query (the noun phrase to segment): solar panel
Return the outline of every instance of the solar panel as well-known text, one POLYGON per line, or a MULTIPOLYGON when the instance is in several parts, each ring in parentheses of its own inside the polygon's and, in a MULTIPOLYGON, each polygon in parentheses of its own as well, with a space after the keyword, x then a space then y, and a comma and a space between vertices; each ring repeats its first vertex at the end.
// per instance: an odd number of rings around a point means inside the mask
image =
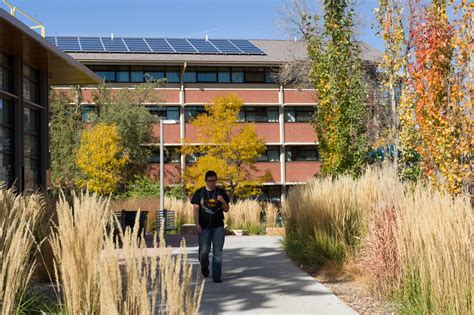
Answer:
POLYGON ((177 53, 197 53, 197 52, 186 39, 179 39, 173 38, 171 39, 167 39, 168 43, 172 46, 177 53))
POLYGON ((223 53, 230 54, 239 54, 244 53, 240 50, 228 40, 222 39, 224 40, 213 40, 215 39, 209 41, 223 53))
POLYGON ((78 37, 57 37, 57 45, 61 50, 68 51, 81 51, 81 48, 78 39, 78 37))
POLYGON ((101 37, 101 39, 107 52, 129 52, 122 39, 123 38, 116 38, 112 39, 108 37, 101 37))
POLYGON ((124 41, 128 48, 129 48, 130 52, 150 52, 152 51, 147 44, 143 38, 123 38, 124 41))
POLYGON ((153 52, 166 53, 173 53, 174 51, 173 49, 164 38, 146 38, 143 40, 145 40, 153 51, 153 52))
POLYGON ((99 37, 79 37, 79 41, 81 45, 82 50, 85 51, 90 51, 95 52, 93 51, 101 52, 105 51, 104 47, 99 37))
POLYGON ((89 52, 132 53, 158 53, 201 54, 217 54, 238 55, 242 54, 251 55, 265 55, 265 53, 248 40, 238 40, 216 39, 212 40, 200 39, 168 38, 127 38, 117 37, 113 39, 109 37, 86 37, 64 36, 49 36, 45 39, 65 52, 89 52))
POLYGON ((52 36, 48 36, 44 38, 47 39, 45 40, 52 44, 56 46, 56 37, 52 36))
POLYGON ((199 53, 219 53, 220 51, 209 42, 204 39, 188 39, 189 42, 197 49, 199 53))
POLYGON ((245 53, 248 54, 260 54, 264 55, 264 52, 251 43, 250 41, 246 40, 230 40, 232 43, 245 53))

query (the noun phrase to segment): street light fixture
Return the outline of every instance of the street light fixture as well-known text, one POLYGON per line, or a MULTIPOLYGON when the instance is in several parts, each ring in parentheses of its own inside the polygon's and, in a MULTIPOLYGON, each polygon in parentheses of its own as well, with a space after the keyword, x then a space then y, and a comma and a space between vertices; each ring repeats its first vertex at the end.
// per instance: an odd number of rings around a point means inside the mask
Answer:
MULTIPOLYGON (((166 124, 175 124, 177 120, 164 120, 162 116, 160 116, 160 207, 159 211, 163 213, 164 209, 164 130, 163 125, 166 124)), ((158 215, 156 216, 157 220, 160 220, 159 212, 158 215)))

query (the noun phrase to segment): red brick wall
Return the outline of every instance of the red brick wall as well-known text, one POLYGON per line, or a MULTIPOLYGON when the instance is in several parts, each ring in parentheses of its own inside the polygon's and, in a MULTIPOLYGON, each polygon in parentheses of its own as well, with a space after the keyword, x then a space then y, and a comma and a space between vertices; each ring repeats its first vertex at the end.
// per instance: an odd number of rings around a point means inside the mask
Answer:
MULTIPOLYGON (((158 94, 161 99, 160 101, 166 103, 179 103, 179 91, 178 89, 174 90, 170 90, 166 89, 167 90, 160 89, 158 94)), ((93 103, 93 96, 95 93, 96 89, 83 89, 82 92, 83 103, 93 103)), ((116 92, 120 90, 114 89, 111 91, 116 92)), ((156 101, 154 100, 149 100, 150 103, 156 101)))
MULTIPOLYGON (((178 124, 166 124, 163 126, 164 130, 164 143, 181 143, 180 138, 180 125, 178 124)), ((153 127, 152 131, 154 136, 159 137, 160 135, 160 130, 159 123, 155 123, 157 124, 153 124, 152 129, 153 127)))
MULTIPOLYGON (((181 170, 180 163, 164 163, 164 181, 166 185, 175 184, 181 184, 181 170)), ((149 178, 153 180, 159 181, 160 174, 159 169, 159 163, 152 163, 147 167, 146 173, 149 178)))
POLYGON ((241 90, 206 90, 202 89, 198 90, 189 90, 185 90, 185 99, 186 103, 203 104, 207 104, 212 102, 215 97, 227 95, 232 94, 236 95, 242 99, 244 103, 266 103, 264 104, 278 103, 278 90, 249 90, 245 89, 241 90))
POLYGON ((313 90, 286 90, 285 88, 284 93, 284 100, 285 104, 292 104, 290 103, 299 104, 307 104, 309 103, 314 104, 316 101, 316 92, 313 90))
POLYGON ((256 165, 259 171, 252 174, 252 178, 255 178, 260 177, 266 173, 268 171, 270 172, 271 176, 271 178, 266 182, 281 182, 280 162, 257 162, 256 165))
POLYGON ((279 123, 257 123, 255 124, 256 128, 256 131, 258 136, 263 139, 267 143, 279 143, 280 141, 279 128, 279 123))
POLYGON ((297 122, 291 123, 284 123, 285 133, 285 142, 310 142, 312 143, 317 142, 317 137, 316 132, 313 126, 309 123, 297 122))
POLYGON ((292 162, 286 162, 286 182, 303 182, 313 178, 314 174, 319 173, 320 169, 320 162, 316 161, 296 161, 292 162))
POLYGON ((185 126, 185 138, 190 141, 193 142, 197 141, 196 135, 195 128, 191 123, 186 123, 185 126))

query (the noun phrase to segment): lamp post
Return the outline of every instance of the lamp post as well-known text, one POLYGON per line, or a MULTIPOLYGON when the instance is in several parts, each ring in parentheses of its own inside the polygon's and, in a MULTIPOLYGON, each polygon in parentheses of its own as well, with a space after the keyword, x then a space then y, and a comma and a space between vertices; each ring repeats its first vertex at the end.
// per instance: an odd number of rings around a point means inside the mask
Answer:
MULTIPOLYGON (((164 211, 164 128, 164 124, 174 124, 177 122, 174 120, 164 120, 162 116, 160 114, 160 207, 159 211, 164 211)), ((156 216, 157 220, 156 224, 159 226, 160 215, 159 214, 156 216)))

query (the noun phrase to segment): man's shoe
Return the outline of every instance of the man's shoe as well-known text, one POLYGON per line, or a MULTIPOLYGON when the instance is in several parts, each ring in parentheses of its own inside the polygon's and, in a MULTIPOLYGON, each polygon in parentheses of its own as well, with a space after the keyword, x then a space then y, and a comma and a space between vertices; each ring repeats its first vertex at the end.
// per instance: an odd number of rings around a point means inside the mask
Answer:
POLYGON ((213 282, 218 283, 222 283, 222 280, 220 276, 213 276, 213 282))
POLYGON ((209 269, 207 268, 201 268, 202 275, 205 277, 208 277, 209 275, 209 269))

